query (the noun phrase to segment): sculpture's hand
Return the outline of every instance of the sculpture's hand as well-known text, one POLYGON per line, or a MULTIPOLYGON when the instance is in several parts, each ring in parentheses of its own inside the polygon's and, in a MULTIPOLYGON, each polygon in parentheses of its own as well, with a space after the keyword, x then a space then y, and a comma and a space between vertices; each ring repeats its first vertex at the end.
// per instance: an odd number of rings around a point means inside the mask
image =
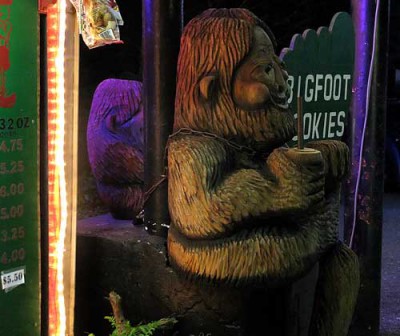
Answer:
POLYGON ((324 172, 326 181, 325 188, 326 192, 328 193, 337 189, 340 183, 346 175, 348 171, 349 167, 349 150, 346 144, 340 141, 329 140, 317 141, 308 143, 307 147, 313 148, 321 152, 323 158, 325 163, 324 168, 325 166, 324 172))
POLYGON ((287 211, 306 211, 319 205, 324 199, 324 186, 325 182, 324 175, 324 161, 320 152, 312 149, 299 150, 295 149, 280 148, 275 150, 267 159, 267 167, 277 180, 277 188, 274 196, 277 197, 277 210, 287 209, 287 211))

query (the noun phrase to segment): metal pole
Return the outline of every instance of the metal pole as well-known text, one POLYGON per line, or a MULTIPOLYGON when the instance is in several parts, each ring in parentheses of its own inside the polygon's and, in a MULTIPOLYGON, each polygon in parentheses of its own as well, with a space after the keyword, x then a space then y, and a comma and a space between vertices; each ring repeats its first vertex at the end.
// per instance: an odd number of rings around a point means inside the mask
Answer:
MULTIPOLYGON (((168 137, 172 130, 173 122, 176 79, 176 72, 181 20, 181 1, 171 0, 142 0, 143 34, 143 96, 145 119, 145 171, 144 176, 145 190, 148 190, 159 182, 163 174, 165 165, 164 150, 168 137)), ((151 193, 145 205, 144 219, 146 228, 149 233, 166 237, 169 224, 167 189, 167 183, 163 182, 155 191, 151 193)))
POLYGON ((380 304, 381 253, 382 231, 383 182, 384 172, 384 149, 387 85, 387 64, 388 42, 389 7, 390 0, 352 0, 352 8, 356 39, 356 55, 353 85, 353 97, 351 123, 348 128, 352 130, 351 139, 351 176, 348 182, 347 189, 345 215, 345 239, 357 254, 360 260, 361 282, 359 297, 351 329, 350 335, 361 335, 366 336, 379 334, 380 304), (372 70, 370 81, 368 79, 372 70))

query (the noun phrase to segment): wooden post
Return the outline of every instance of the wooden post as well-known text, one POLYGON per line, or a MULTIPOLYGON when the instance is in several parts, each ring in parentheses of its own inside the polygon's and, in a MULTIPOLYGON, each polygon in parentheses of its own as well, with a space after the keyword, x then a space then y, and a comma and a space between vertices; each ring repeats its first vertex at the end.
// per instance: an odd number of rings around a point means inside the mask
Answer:
POLYGON ((79 88, 79 33, 76 12, 72 4, 68 0, 67 4, 65 52, 65 99, 66 103, 65 110, 65 172, 66 188, 68 199, 68 211, 64 259, 64 276, 66 323, 66 335, 74 335, 74 319, 75 297, 75 266, 76 244, 76 225, 77 203, 78 155, 78 107, 79 98, 78 94, 79 88))
POLYGON ((351 163, 352 171, 347 187, 345 219, 345 239, 353 249, 359 257, 361 270, 361 287, 357 306, 350 335, 379 335, 380 303, 381 248, 382 234, 382 218, 384 163, 384 148, 386 105, 386 92, 389 8, 389 0, 374 1, 370 0, 352 0, 356 39, 356 52, 355 69, 353 85, 353 96, 351 124, 348 129, 353 131, 350 138, 351 146, 351 163), (374 58, 370 69, 372 56, 374 58), (363 124, 366 117, 368 122, 363 124), (370 70, 372 76, 369 81, 370 70))

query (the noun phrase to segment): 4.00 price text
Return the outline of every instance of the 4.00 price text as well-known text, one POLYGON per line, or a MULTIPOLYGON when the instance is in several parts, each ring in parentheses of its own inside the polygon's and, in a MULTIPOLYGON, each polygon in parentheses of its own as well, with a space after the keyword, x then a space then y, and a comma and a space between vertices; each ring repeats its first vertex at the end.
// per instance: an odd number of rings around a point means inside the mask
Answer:
POLYGON ((26 253, 24 248, 18 248, 20 249, 15 249, 10 252, 3 252, 1 255, 0 263, 4 265, 8 265, 16 262, 25 260, 26 253))

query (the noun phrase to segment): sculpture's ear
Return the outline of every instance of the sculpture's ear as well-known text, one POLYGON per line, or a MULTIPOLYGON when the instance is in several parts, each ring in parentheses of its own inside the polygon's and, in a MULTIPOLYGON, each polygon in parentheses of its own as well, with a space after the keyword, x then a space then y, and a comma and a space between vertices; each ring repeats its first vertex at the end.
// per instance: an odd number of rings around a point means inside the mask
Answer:
POLYGON ((106 117, 106 126, 109 131, 115 134, 116 128, 117 123, 116 116, 113 112, 106 117))
POLYGON ((203 98, 208 101, 212 99, 215 97, 217 88, 216 87, 217 74, 209 74, 207 75, 206 75, 200 80, 199 85, 200 93, 203 98))

